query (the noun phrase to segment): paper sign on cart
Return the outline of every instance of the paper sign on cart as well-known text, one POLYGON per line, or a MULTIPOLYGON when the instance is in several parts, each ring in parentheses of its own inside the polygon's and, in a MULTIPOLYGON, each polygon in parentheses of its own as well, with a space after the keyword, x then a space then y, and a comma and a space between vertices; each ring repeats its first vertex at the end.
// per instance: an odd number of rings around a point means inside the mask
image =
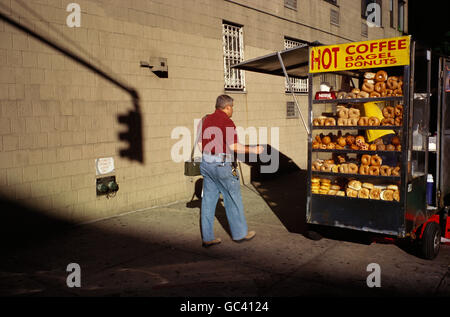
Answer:
POLYGON ((310 47, 309 54, 309 73, 341 71, 344 70, 399 66, 410 65, 410 36, 399 37, 359 42, 353 42, 336 45, 310 47))

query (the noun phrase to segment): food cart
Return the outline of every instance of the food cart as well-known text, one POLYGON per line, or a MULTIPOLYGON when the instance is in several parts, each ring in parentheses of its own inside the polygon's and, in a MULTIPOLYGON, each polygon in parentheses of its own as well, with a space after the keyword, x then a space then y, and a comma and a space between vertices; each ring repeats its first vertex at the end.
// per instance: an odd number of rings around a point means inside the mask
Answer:
MULTIPOLYGON (((406 238, 418 243, 422 256, 428 259, 434 258, 439 252, 441 233, 450 239, 450 225, 447 217, 448 211, 443 199, 434 199, 435 203, 427 202, 427 185, 429 170, 429 145, 431 54, 429 50, 417 47, 410 36, 325 46, 315 43, 307 47, 295 48, 252 59, 233 66, 235 68, 283 76, 289 85, 289 77, 308 78, 308 118, 304 119, 292 87, 291 92, 308 136, 308 157, 306 221, 311 225, 321 225, 370 232, 393 238, 406 238), (315 89, 330 86, 323 82, 324 74, 334 74, 336 87, 315 92, 315 89)), ((440 137, 432 160, 438 162, 434 172, 435 184, 443 184, 443 177, 449 173, 439 148, 446 130, 442 126, 443 116, 439 116, 436 129, 440 137)), ((436 188, 434 193, 443 193, 442 188, 436 188)), ((437 111, 442 114, 445 108, 437 111)))

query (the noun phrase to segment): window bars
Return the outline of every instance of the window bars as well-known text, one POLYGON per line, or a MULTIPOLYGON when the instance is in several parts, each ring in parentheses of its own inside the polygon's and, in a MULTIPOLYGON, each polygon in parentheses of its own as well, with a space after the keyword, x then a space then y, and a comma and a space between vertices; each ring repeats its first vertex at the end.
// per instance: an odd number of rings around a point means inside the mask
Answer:
MULTIPOLYGON (((307 93, 308 91, 308 80, 306 79, 294 78, 289 78, 293 91, 297 93, 307 93)), ((300 47, 307 46, 307 44, 302 42, 291 39, 285 38, 284 41, 284 49, 288 49, 296 47, 300 47)), ((289 88, 289 84, 285 80, 285 90, 286 92, 290 92, 289 88)))
POLYGON ((224 67, 224 86, 226 90, 245 90, 245 78, 243 70, 235 69, 231 69, 231 66, 243 61, 244 59, 243 26, 238 26, 226 23, 223 23, 223 45, 224 67))

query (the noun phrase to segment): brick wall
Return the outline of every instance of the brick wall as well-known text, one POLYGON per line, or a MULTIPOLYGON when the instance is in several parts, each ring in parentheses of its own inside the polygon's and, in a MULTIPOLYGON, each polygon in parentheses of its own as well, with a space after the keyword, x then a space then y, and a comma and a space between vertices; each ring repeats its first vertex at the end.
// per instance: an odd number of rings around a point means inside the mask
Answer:
MULTIPOLYGON (((183 163, 173 163, 169 152, 176 141, 171 139, 171 131, 178 126, 187 126, 192 132, 194 119, 213 111, 215 98, 223 92, 222 19, 244 24, 245 59, 249 59, 282 49, 284 35, 308 41, 318 40, 324 43, 340 43, 344 37, 354 40, 363 40, 360 34, 360 7, 350 0, 339 1, 340 27, 329 25, 329 11, 332 5, 324 1, 299 1, 298 11, 285 8, 282 1, 235 1, 260 10, 249 9, 228 1, 216 0, 193 0, 77 1, 82 11, 80 28, 69 28, 66 24, 66 6, 73 1, 57 0, 34 0, 28 1, 0 0, 2 11, 53 41, 68 48, 106 73, 138 91, 143 118, 144 136, 144 164, 132 162, 118 156, 118 150, 124 146, 116 137, 122 128, 117 122, 117 116, 133 108, 131 97, 127 92, 70 59, 4 22, 0 23, 0 193, 14 200, 44 209, 48 213, 77 222, 81 222, 189 198, 193 190, 193 182, 183 175, 183 163), (120 189, 115 198, 96 197, 95 189, 95 158, 114 157, 115 173, 120 189), (139 63, 151 57, 166 57, 169 65, 169 79, 158 78, 147 68, 141 68, 139 63), (304 25, 309 25, 321 30, 312 29, 304 25)), ((292 98, 284 93, 284 78, 246 72, 246 93, 232 93, 236 106, 233 120, 239 127, 280 127, 280 151, 293 159, 301 167, 306 167, 306 135, 299 119, 286 119, 286 102, 292 98)), ((386 27, 369 30, 369 39, 399 35, 393 30, 386 27)), ((304 117, 306 113, 307 98, 300 96, 304 117)), ((244 181, 249 181, 249 169, 244 167, 244 181)))

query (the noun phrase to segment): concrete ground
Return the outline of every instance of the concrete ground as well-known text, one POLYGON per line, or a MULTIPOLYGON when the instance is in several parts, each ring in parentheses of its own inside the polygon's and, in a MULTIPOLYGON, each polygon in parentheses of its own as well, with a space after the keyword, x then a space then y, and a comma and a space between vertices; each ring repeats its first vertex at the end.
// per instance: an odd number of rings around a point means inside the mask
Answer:
MULTIPOLYGON (((222 206, 218 208, 215 228, 216 236, 222 238, 222 244, 205 249, 201 245, 199 223, 200 201, 180 202, 168 206, 139 211, 66 230, 42 239, 37 236, 31 241, 7 252, 0 265, 0 296, 156 296, 160 297, 211 296, 365 296, 450 296, 450 246, 442 245, 439 256, 433 261, 421 259, 400 246, 393 244, 368 243, 364 236, 357 234, 339 234, 316 241, 306 238, 303 234, 297 233, 283 223, 286 219, 283 214, 274 212, 278 204, 264 198, 264 188, 250 185, 243 186, 242 191, 249 228, 258 232, 252 242, 234 243, 227 232, 226 217, 222 206), (67 275, 66 268, 69 263, 79 263, 81 270, 81 288, 69 288, 66 283, 67 275), (381 287, 368 288, 366 280, 370 273, 366 267, 371 263, 377 263, 381 270, 380 279, 381 287)), ((292 217, 291 223, 295 223, 295 213, 292 217)))

